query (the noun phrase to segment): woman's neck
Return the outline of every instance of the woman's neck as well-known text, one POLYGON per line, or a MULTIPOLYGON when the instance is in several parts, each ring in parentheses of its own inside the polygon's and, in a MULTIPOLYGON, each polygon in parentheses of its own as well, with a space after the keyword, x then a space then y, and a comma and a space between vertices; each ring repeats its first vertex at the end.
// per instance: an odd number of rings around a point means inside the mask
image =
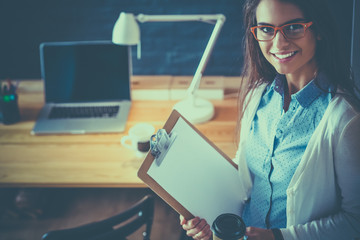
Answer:
POLYGON ((317 65, 314 59, 312 61, 302 68, 301 68, 295 72, 294 73, 286 74, 286 78, 288 86, 288 92, 290 96, 295 93, 302 89, 304 87, 312 80, 316 77, 317 71, 317 65))

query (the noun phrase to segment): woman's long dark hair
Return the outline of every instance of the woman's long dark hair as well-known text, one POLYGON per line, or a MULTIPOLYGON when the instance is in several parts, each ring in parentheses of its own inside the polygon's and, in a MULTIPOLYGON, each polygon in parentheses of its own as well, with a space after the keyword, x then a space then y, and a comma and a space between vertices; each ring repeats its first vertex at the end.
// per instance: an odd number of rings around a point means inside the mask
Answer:
MULTIPOLYGON (((339 35, 337 30, 336 23, 327 6, 326 0, 280 0, 278 1, 294 4, 301 10, 304 15, 305 19, 313 22, 311 29, 318 38, 317 43, 315 57, 318 68, 318 72, 324 72, 327 76, 330 82, 335 88, 344 92, 355 98, 358 91, 354 82, 350 69, 341 53, 338 39, 339 35)), ((277 72, 273 66, 266 60, 261 51, 258 43, 252 35, 250 31, 250 27, 257 25, 256 18, 256 9, 261 0, 246 0, 244 5, 243 12, 245 32, 244 41, 245 52, 244 65, 242 74, 243 80, 240 87, 239 94, 239 107, 238 132, 239 135, 241 121, 246 107, 246 103, 245 99, 251 94, 252 90, 264 83, 269 83, 273 81, 277 72)))

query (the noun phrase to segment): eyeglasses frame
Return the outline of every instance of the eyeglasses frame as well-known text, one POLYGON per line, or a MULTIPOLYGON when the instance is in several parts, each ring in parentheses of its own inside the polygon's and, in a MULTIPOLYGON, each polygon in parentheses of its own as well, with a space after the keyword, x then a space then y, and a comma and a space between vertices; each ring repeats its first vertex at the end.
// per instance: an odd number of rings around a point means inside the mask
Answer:
POLYGON ((284 34, 283 29, 285 27, 290 25, 299 24, 304 26, 304 35, 305 35, 306 30, 311 26, 313 25, 313 22, 311 20, 310 22, 304 23, 291 23, 283 25, 279 27, 269 26, 271 25, 265 25, 255 26, 250 28, 252 33, 254 37, 257 41, 272 41, 275 37, 278 31, 280 31, 285 38, 288 39, 299 39, 305 36, 298 38, 289 38, 284 34), (255 33, 255 29, 259 28, 263 28, 261 27, 269 27, 274 29, 274 34, 272 38, 267 40, 259 40, 256 35, 255 33))

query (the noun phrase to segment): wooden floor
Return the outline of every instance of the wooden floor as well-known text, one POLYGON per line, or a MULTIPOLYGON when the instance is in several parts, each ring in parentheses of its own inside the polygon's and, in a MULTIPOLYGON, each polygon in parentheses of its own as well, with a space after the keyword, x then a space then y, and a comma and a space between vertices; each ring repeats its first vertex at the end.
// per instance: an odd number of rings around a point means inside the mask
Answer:
MULTIPOLYGON (((45 206, 44 211, 38 218, 30 213, 22 212, 18 210, 14 203, 14 199, 19 189, 0 189, 0 240, 40 240, 42 235, 49 230, 68 228, 103 219, 122 211, 127 208, 147 194, 153 194, 155 197, 155 213, 151 236, 151 240, 160 240, 164 239, 169 240, 179 240, 182 232, 179 222, 179 215, 162 200, 159 198, 148 189, 103 189, 77 188, 73 189, 33 189, 46 197, 33 204, 39 206, 41 205, 45 206)), ((135 240, 141 239, 141 230, 128 239, 135 240)))

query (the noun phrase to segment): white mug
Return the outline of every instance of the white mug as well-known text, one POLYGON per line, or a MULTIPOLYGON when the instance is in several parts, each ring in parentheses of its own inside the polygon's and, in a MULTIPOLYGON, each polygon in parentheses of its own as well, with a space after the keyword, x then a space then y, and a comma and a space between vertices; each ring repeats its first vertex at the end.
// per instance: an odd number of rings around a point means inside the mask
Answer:
POLYGON ((153 134, 154 134, 155 130, 155 129, 151 124, 145 123, 139 123, 130 128, 128 135, 122 137, 121 139, 121 143, 124 147, 135 150, 139 153, 146 153, 150 148, 150 139, 153 134))

